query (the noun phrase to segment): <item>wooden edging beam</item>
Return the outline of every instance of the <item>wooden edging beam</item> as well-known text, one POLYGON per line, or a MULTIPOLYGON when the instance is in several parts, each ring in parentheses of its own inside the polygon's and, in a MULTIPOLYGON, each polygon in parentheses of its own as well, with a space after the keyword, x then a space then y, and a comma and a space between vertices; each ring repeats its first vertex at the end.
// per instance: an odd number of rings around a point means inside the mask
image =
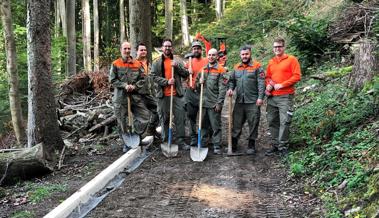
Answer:
POLYGON ((70 215, 76 207, 87 202, 90 198, 92 196, 106 186, 108 182, 121 172, 134 160, 141 154, 141 149, 142 148, 138 147, 130 150, 114 162, 90 181, 82 187, 50 212, 43 218, 64 218, 70 215))

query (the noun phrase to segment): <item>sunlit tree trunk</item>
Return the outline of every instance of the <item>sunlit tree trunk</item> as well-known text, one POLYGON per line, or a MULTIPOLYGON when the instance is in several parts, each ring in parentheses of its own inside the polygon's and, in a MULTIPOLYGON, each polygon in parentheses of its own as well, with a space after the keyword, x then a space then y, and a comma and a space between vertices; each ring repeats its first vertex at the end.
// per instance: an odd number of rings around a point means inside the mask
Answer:
POLYGON ((220 20, 222 18, 223 14, 223 0, 215 0, 215 2, 216 16, 217 20, 220 20))
POLYGON ((62 32, 63 36, 67 37, 67 31, 66 18, 67 16, 66 11, 65 0, 58 0, 58 8, 61 22, 62 26, 62 32))
POLYGON ((2 0, 0 4, 0 14, 2 19, 3 31, 4 35, 6 52, 7 62, 7 67, 9 90, 9 94, 10 108, 13 128, 16 136, 17 142, 20 145, 24 143, 26 139, 25 129, 23 123, 23 119, 20 100, 19 85, 19 78, 17 66, 17 59, 16 48, 13 31, 12 22, 12 16, 10 4, 9 0, 2 0))
POLYGON ((120 0, 119 8, 120 18, 120 42, 123 42, 125 39, 125 13, 124 0, 120 0))
POLYGON ((67 69, 67 76, 71 76, 76 74, 76 40, 75 19, 75 0, 66 0, 66 11, 67 17, 66 21, 67 31, 67 54, 68 52, 66 71, 67 69))
POLYGON ((165 0, 165 32, 164 34, 166 38, 172 39, 173 35, 173 0, 165 0))
POLYGON ((56 107, 53 93, 53 89, 51 73, 51 54, 50 13, 50 0, 27 0, 27 42, 28 64, 28 148, 42 142, 43 149, 43 158, 51 162, 54 156, 55 150, 62 148, 64 144, 60 134, 57 120, 56 107))
MULTIPOLYGON (((60 0, 54 2, 55 20, 54 33, 54 37, 57 38, 59 37, 60 33, 61 22, 61 18, 60 14, 61 10, 59 9, 60 5, 59 2, 60 0)), ((56 68, 55 68, 57 72, 56 73, 60 75, 62 73, 62 69, 61 52, 62 51, 58 50, 57 55, 58 58, 56 68)))
POLYGON ((82 26, 83 30, 82 34, 83 46, 83 58, 84 70, 88 72, 92 70, 91 55, 91 28, 90 11, 89 0, 82 0, 82 26))
POLYGON ((183 45, 186 47, 188 47, 190 43, 189 29, 188 24, 188 18, 187 13, 186 0, 180 0, 180 5, 181 17, 181 21, 182 39, 183 45))
POLYGON ((98 6, 98 0, 93 0, 93 16, 94 34, 94 71, 99 71, 99 25, 98 6))
POLYGON ((136 52, 135 48, 138 43, 142 42, 146 44, 149 54, 151 60, 151 51, 152 47, 151 42, 151 12, 149 0, 129 0, 129 13, 130 19, 129 17, 130 31, 130 42, 132 45, 132 56, 136 57, 136 52))

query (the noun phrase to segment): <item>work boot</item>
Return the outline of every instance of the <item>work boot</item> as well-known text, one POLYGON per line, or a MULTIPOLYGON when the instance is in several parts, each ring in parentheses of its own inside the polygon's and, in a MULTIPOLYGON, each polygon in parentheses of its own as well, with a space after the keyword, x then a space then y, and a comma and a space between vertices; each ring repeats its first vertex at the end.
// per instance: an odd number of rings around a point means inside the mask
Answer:
POLYGON ((189 145, 184 142, 183 142, 179 144, 179 146, 182 150, 186 151, 190 150, 190 145, 189 145))
POLYGON ((237 150, 238 139, 236 138, 232 138, 232 152, 236 152, 237 150))
POLYGON ((221 154, 221 149, 220 145, 214 145, 214 147, 213 145, 214 149, 213 153, 219 155, 221 154))
POLYGON ((249 140, 248 149, 246 150, 246 154, 249 155, 254 155, 256 153, 255 144, 255 140, 249 140))
POLYGON ((272 146, 272 148, 266 151, 265 154, 267 156, 271 156, 275 154, 275 153, 279 153, 277 152, 279 151, 277 146, 272 146))

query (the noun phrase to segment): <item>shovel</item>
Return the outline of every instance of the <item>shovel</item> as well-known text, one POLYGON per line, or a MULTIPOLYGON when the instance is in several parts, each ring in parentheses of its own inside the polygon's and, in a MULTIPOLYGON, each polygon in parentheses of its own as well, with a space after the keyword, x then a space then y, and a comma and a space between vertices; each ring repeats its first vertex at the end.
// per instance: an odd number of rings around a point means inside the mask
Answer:
POLYGON ((228 147, 227 156, 240 156, 244 154, 242 153, 233 153, 232 148, 232 125, 233 121, 232 110, 232 96, 228 96, 228 147))
POLYGON ((133 131, 132 120, 133 120, 131 110, 131 102, 130 95, 127 96, 128 106, 128 129, 126 132, 124 131, 123 130, 122 137, 126 147, 134 148, 138 147, 140 143, 140 136, 133 131))
MULTIPOLYGON (((191 147, 190 154, 191 159, 196 162, 200 162, 204 160, 207 156, 208 150, 207 146, 206 148, 202 148, 201 145, 201 123, 202 113, 203 95, 203 88, 204 84, 202 82, 200 92, 199 112, 199 119, 198 138, 198 143, 197 147, 191 147)), ((201 78, 203 81, 204 77, 204 72, 202 69, 201 74, 201 78)))
MULTIPOLYGON (((163 143, 162 142, 161 147, 163 154, 167 157, 175 157, 178 153, 178 145, 174 144, 172 144, 172 116, 173 98, 173 85, 171 85, 170 96, 170 105, 169 120, 168 139, 168 143, 163 143)), ((172 78, 174 78, 174 68, 172 65, 172 78)))

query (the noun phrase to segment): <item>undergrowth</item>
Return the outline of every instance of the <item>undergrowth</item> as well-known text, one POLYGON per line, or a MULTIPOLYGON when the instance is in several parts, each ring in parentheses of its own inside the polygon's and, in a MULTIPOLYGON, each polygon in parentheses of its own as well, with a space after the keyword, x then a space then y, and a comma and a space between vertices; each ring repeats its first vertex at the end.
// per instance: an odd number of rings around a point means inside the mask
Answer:
POLYGON ((293 122, 292 144, 298 147, 288 157, 291 172, 293 176, 302 177, 308 181, 309 188, 319 195, 324 201, 328 217, 372 217, 379 208, 379 180, 379 149, 378 90, 377 78, 362 91, 354 94, 346 85, 346 78, 325 82, 310 80, 304 85, 303 92, 299 91, 296 101, 302 104, 296 111, 293 122), (367 90, 375 90, 368 93, 367 90), (311 87, 310 90, 304 87, 311 87))

